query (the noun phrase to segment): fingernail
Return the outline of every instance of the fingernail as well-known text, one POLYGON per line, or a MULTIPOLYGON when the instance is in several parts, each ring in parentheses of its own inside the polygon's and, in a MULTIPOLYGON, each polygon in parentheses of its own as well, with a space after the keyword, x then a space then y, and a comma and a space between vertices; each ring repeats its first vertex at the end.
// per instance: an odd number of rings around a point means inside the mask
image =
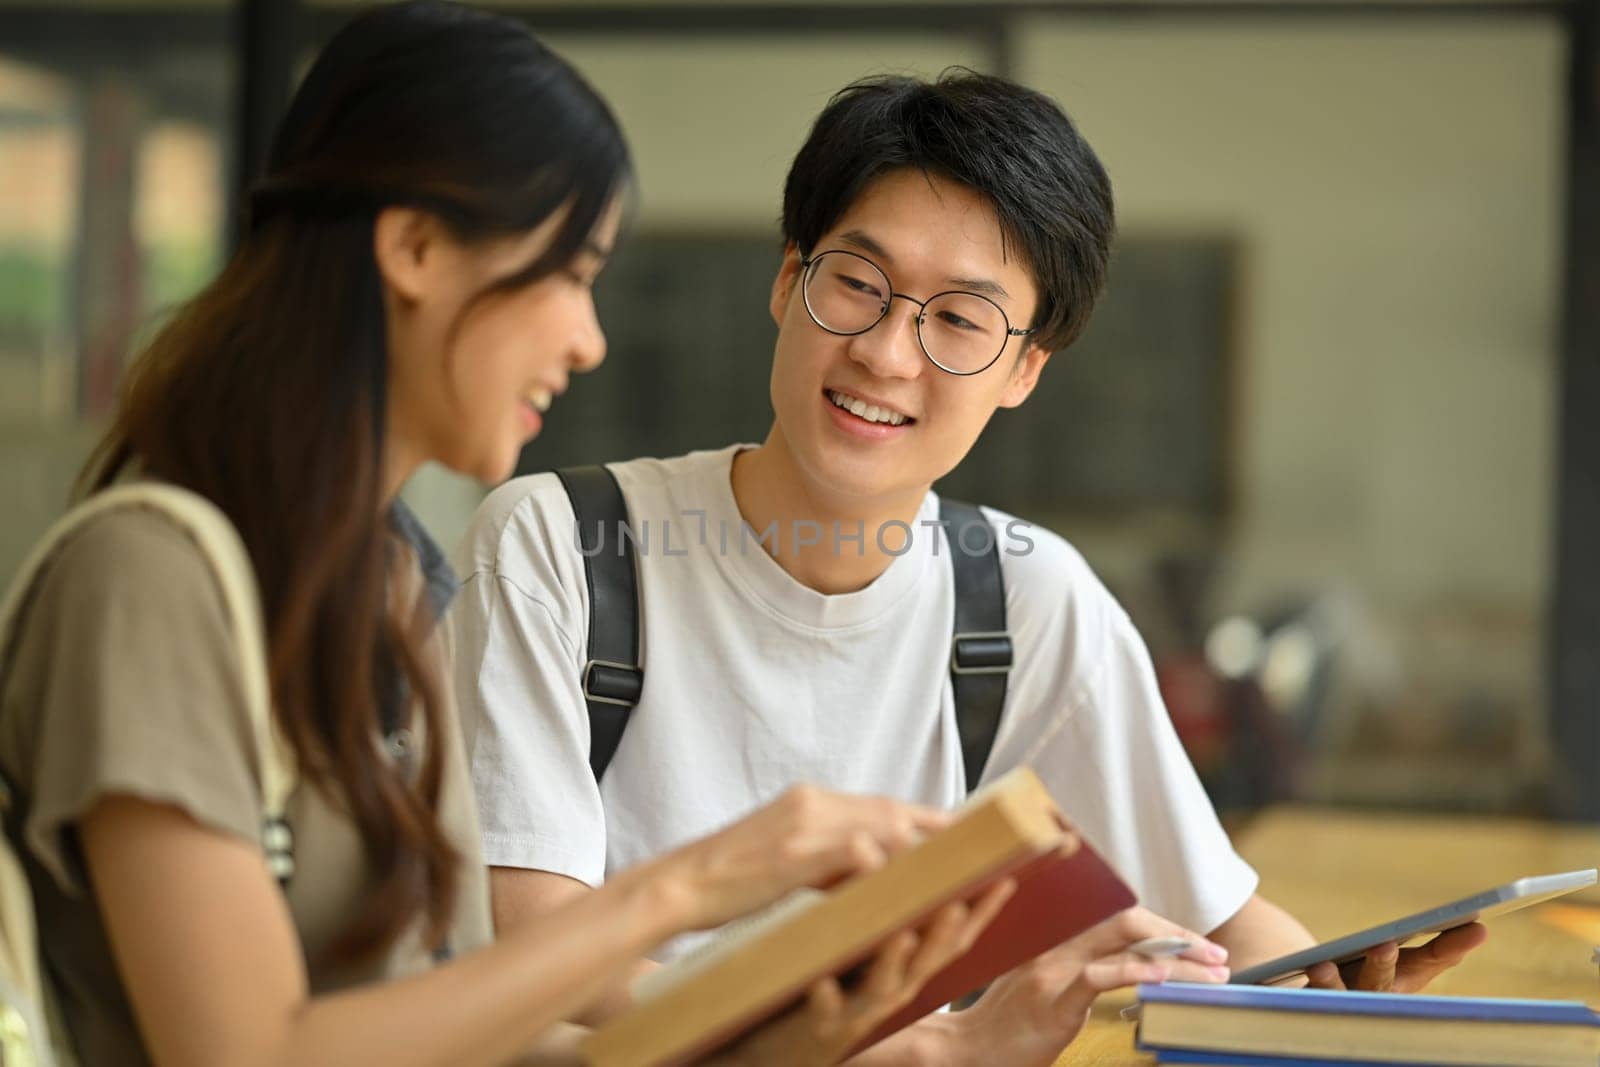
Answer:
POLYGON ((1229 957, 1228 950, 1222 946, 1213 943, 1206 945, 1203 955, 1205 959, 1218 963, 1225 963, 1229 957))
POLYGON ((1214 979, 1220 982, 1225 982, 1230 978, 1231 974, 1229 968, 1222 966, 1207 967, 1207 974, 1214 979))

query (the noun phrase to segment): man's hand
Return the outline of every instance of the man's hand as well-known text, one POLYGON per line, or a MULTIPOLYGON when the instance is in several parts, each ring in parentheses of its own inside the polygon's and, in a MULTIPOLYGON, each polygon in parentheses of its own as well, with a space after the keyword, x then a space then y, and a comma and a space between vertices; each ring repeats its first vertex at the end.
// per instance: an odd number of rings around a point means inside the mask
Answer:
POLYGON ((1487 938, 1487 929, 1481 923, 1472 923, 1443 932, 1424 945, 1402 949, 1394 942, 1387 942, 1368 951, 1364 958, 1340 966, 1327 962, 1314 965, 1305 972, 1312 988, 1409 993, 1420 992, 1440 974, 1458 964, 1487 938))
POLYGON ((957 1047, 949 1060, 956 1063, 1000 1063, 1022 1067, 1051 1064, 1082 1028, 1093 1000, 1101 992, 1138 983, 1173 980, 1216 983, 1228 979, 1227 950, 1141 908, 1131 908, 1103 922, 998 979, 973 1008, 950 1018, 957 1047), (1152 960, 1127 951, 1134 942, 1153 937, 1180 937, 1193 943, 1180 957, 1152 960))

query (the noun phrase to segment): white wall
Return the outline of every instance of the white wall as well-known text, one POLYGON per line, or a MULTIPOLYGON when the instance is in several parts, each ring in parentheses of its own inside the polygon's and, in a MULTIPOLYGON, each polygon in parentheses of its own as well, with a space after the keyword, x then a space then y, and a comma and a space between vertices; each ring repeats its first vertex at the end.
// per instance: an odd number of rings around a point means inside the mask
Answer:
POLYGON ((1190 20, 1176 24, 1036 18, 1019 27, 1020 77, 1058 97, 1078 120, 1110 168, 1126 229, 1211 229, 1238 235, 1247 253, 1239 330, 1241 555, 1254 560, 1264 582, 1294 568, 1340 572, 1405 603, 1444 593, 1533 605, 1542 595, 1549 558, 1562 126, 1562 41, 1555 26, 1531 20, 1190 20))

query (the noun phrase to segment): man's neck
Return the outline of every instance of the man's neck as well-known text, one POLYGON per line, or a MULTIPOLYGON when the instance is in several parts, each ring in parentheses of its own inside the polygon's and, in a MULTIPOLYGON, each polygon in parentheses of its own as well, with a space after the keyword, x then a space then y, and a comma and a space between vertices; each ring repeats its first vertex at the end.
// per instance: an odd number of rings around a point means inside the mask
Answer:
POLYGON ((790 575, 808 588, 829 595, 858 591, 875 581, 909 546, 908 537, 926 536, 926 531, 916 530, 916 517, 927 492, 927 487, 889 497, 847 497, 826 493, 806 477, 775 428, 761 447, 735 455, 731 476, 733 498, 742 518, 759 537, 769 530, 776 534, 761 541, 768 554, 790 575))

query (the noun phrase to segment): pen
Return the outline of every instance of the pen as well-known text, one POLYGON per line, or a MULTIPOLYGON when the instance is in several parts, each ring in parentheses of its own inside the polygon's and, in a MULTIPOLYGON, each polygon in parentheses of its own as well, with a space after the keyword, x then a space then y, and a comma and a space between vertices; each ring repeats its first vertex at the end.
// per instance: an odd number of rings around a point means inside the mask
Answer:
MULTIPOLYGON (((1176 937, 1151 937, 1129 945, 1127 950, 1150 959, 1154 959, 1179 955, 1192 946, 1193 942, 1187 939, 1176 937)), ((1141 1004, 1135 1003, 1123 1008, 1118 1015, 1124 1020, 1133 1021, 1139 1018, 1141 1004)))
POLYGON ((1128 951, 1153 959, 1179 955, 1194 945, 1190 940, 1177 937, 1154 937, 1145 939, 1128 946, 1128 951))

